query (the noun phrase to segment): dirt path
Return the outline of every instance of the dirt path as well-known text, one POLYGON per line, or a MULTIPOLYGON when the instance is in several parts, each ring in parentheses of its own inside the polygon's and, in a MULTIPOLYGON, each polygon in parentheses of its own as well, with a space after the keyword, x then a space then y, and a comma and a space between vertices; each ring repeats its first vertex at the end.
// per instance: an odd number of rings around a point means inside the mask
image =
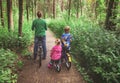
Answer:
MULTIPOLYGON (((63 65, 60 73, 56 72, 54 72, 56 71, 52 69, 52 70, 47 68, 47 65, 50 59, 49 55, 50 53, 50 51, 52 47, 54 44, 55 37, 54 37, 53 33, 49 30, 45 33, 47 33, 47 56, 46 60, 43 60, 42 63, 42 67, 40 68, 38 68, 38 63, 34 63, 30 60, 26 60, 25 63, 25 64, 22 70, 19 74, 18 81, 17 83, 85 83, 82 79, 82 78, 79 74, 75 68, 75 67, 72 63, 72 66, 70 70, 68 71, 64 65, 63 65)), ((33 49, 33 45, 31 48, 31 52, 33 49)))

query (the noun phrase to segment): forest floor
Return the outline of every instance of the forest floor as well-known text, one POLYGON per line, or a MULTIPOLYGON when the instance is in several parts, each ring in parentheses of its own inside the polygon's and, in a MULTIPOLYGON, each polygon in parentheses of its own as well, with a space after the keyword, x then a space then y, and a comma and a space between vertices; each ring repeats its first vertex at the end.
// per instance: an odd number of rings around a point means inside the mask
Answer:
MULTIPOLYGON (((48 29, 48 31, 46 31, 46 36, 47 52, 47 58, 44 60, 42 60, 42 65, 39 69, 38 67, 38 63, 35 63, 31 60, 25 59, 24 61, 24 65, 22 69, 18 74, 18 78, 17 83, 86 83, 83 79, 79 72, 77 70, 74 64, 72 62, 72 66, 70 70, 68 71, 65 66, 66 65, 62 65, 61 72, 59 72, 59 73, 54 70, 55 69, 48 69, 47 66, 48 62, 49 64, 50 58, 50 51, 53 46, 54 46, 55 37, 53 33, 48 29)), ((33 44, 30 48, 30 51, 33 52, 33 44)))

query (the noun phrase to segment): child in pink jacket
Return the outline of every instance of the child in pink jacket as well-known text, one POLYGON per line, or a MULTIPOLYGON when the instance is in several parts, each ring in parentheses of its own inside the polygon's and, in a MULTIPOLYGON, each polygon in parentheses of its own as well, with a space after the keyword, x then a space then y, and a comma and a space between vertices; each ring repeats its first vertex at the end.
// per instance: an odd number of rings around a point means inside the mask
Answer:
POLYGON ((58 61, 58 63, 61 58, 61 52, 62 50, 61 43, 60 39, 56 39, 55 42, 56 45, 54 46, 53 47, 51 51, 50 58, 51 56, 51 59, 48 65, 48 68, 50 68, 53 64, 54 61, 58 61))

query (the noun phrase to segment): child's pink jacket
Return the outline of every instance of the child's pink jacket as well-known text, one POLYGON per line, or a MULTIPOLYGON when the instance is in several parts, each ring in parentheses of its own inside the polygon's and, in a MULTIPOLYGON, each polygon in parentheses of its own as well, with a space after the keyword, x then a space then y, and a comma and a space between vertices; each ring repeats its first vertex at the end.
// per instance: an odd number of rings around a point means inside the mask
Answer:
POLYGON ((56 45, 52 48, 50 56, 52 60, 59 60, 61 57, 61 53, 62 49, 61 45, 56 45))

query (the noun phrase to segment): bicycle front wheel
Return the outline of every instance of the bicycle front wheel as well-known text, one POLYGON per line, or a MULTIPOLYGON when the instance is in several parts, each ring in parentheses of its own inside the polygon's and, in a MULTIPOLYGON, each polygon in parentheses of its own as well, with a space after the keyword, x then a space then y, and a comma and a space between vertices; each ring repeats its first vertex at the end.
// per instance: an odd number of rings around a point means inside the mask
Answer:
POLYGON ((71 57, 69 53, 65 54, 67 55, 67 58, 66 63, 65 63, 68 70, 71 68, 71 61, 72 61, 71 57))

